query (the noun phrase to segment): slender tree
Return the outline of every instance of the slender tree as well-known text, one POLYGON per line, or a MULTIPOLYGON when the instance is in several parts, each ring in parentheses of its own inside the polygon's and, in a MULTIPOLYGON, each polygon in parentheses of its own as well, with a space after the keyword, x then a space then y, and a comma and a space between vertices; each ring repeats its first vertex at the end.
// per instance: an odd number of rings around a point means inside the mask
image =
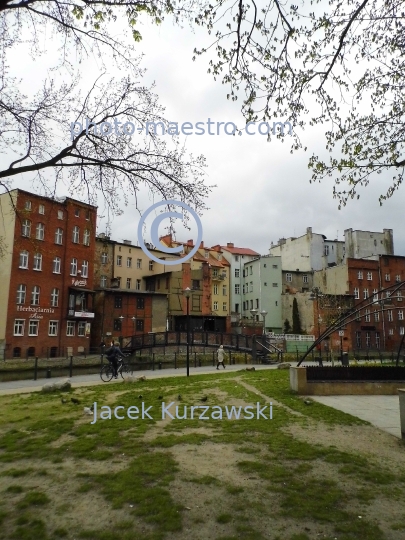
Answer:
POLYGON ((302 330, 301 325, 299 312, 298 308, 298 304, 296 299, 295 297, 293 301, 292 316, 292 333, 295 334, 302 334, 302 330))

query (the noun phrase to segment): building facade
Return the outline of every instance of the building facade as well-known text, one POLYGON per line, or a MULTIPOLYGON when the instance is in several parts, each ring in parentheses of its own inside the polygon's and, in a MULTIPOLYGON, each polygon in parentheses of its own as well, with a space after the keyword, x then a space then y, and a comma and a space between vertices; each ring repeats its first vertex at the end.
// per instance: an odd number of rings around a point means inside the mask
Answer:
POLYGON ((97 211, 95 207, 70 198, 51 199, 17 189, 0 196, 0 206, 3 218, 0 223, 0 236, 4 241, 4 250, 0 267, 0 277, 2 285, 0 292, 0 350, 5 358, 36 356, 63 356, 69 354, 76 354, 88 349, 90 345, 91 325, 94 319, 93 300, 93 267, 95 248, 95 235, 97 211))

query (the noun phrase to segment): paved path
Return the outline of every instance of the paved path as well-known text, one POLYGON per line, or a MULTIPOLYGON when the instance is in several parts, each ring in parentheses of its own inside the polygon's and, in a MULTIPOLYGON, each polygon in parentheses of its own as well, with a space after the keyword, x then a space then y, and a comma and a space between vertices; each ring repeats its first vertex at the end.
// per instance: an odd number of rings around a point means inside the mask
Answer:
POLYGON ((394 395, 384 396, 355 396, 357 395, 343 396, 310 396, 313 400, 358 417, 387 432, 401 439, 399 404, 399 397, 394 395))

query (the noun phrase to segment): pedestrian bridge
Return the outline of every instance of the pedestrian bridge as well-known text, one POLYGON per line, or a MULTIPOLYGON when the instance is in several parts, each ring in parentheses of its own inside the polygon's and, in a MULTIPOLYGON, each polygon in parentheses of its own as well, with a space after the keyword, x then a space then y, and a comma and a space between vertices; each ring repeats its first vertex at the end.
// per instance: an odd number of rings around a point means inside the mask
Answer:
MULTIPOLYGON (((282 350, 270 342, 266 335, 252 335, 199 331, 190 331, 189 345, 192 347, 207 347, 218 348, 222 344, 224 349, 249 353, 254 357, 274 353, 278 355, 282 354, 282 350)), ((152 349, 158 347, 187 346, 187 332, 177 331, 168 331, 135 335, 121 338, 121 348, 126 351, 131 353, 145 349, 152 349)))

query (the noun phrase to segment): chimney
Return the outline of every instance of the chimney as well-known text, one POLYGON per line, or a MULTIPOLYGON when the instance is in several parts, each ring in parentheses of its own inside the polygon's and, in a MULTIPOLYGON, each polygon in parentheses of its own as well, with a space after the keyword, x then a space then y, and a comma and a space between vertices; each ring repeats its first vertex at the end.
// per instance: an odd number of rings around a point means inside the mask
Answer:
POLYGON ((232 243, 228 242, 227 245, 228 248, 234 248, 234 243, 232 243))
POLYGON ((127 245, 132 245, 132 241, 130 240, 123 240, 123 243, 127 245))
POLYGON ((200 244, 200 249, 204 248, 204 243, 202 240, 200 244))
POLYGON ((100 238, 104 239, 106 237, 105 233, 99 233, 98 238, 100 238))

